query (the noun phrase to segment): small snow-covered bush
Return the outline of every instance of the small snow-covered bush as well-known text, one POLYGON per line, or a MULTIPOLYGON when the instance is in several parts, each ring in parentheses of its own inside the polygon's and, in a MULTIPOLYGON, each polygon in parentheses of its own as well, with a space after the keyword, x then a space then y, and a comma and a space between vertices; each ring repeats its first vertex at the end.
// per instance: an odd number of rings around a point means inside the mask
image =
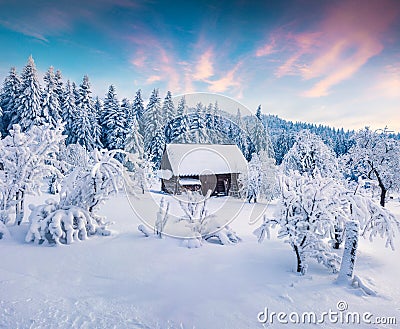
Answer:
POLYGON ((186 221, 186 226, 190 228, 192 235, 188 240, 196 240, 200 243, 196 243, 192 241, 189 241, 185 244, 190 248, 202 246, 201 245, 202 240, 208 240, 212 238, 218 239, 221 244, 234 244, 241 241, 240 237, 226 225, 222 226, 215 219, 215 215, 209 213, 207 209, 207 202, 211 194, 211 190, 209 190, 205 197, 197 193, 187 192, 187 200, 179 202, 181 208, 184 212, 185 215, 180 218, 180 221, 186 221))
POLYGON ((107 228, 108 224, 102 216, 97 215, 97 211, 100 205, 104 203, 110 195, 116 193, 123 188, 127 176, 121 163, 115 159, 115 154, 120 151, 114 150, 110 151, 104 150, 93 150, 85 166, 76 167, 64 178, 59 203, 49 199, 44 205, 35 206, 30 206, 31 212, 29 219, 31 224, 26 238, 26 242, 33 242, 40 243, 47 242, 51 244, 69 244, 77 240, 84 240, 89 236, 94 234, 109 235, 110 231, 107 228))
POLYGON ((255 204, 258 200, 263 199, 269 201, 278 195, 276 173, 275 160, 269 157, 266 151, 260 151, 259 154, 254 153, 251 160, 248 164, 248 171, 239 175, 240 191, 240 195, 245 198, 246 198, 249 203, 253 200, 255 204))
POLYGON ((0 220, 0 240, 5 239, 9 237, 9 232, 7 228, 4 223, 0 220))
POLYGON ((160 204, 159 208, 159 212, 157 214, 157 218, 155 223, 154 232, 157 237, 162 238, 162 234, 167 223, 169 218, 169 203, 167 202, 165 206, 164 198, 162 198, 160 204))
POLYGON ((181 221, 185 221, 186 226, 189 228, 193 235, 188 238, 195 238, 201 240, 203 236, 214 231, 212 219, 216 216, 210 215, 206 208, 207 208, 207 201, 210 197, 211 193, 210 189, 204 197, 198 193, 196 193, 189 191, 186 192, 186 200, 180 200, 179 204, 185 215, 178 220, 181 221))
POLYGON ((56 166, 59 147, 65 138, 62 134, 64 128, 63 124, 59 123, 54 127, 49 125, 33 126, 28 130, 23 132, 20 125, 14 124, 10 131, 10 135, 0 141, 0 162, 2 166, 0 173, 0 185, 2 185, 0 193, 0 209, 5 210, 7 214, 15 213, 16 223, 20 224, 24 217, 24 207, 25 195, 29 193, 40 193, 40 188, 43 178, 53 174, 59 176, 63 176, 56 166))
POLYGON ((72 206, 67 209, 57 209, 57 205, 51 200, 47 200, 46 204, 35 207, 30 205, 31 212, 30 219, 31 224, 28 232, 26 236, 26 242, 34 242, 40 244, 44 242, 51 244, 70 244, 74 241, 85 240, 88 236, 96 233, 99 227, 102 233, 102 227, 90 216, 88 212, 81 208, 74 206, 72 206))
POLYGON ((280 182, 281 195, 279 204, 276 212, 274 218, 268 219, 264 216, 264 223, 254 233, 257 235, 259 242, 262 242, 265 236, 269 238, 270 232, 270 227, 279 226, 278 237, 285 239, 285 242, 289 243, 296 255, 297 263, 297 272, 303 274, 307 272, 307 258, 313 258, 334 272, 338 271, 340 263, 340 257, 333 252, 326 240, 330 238, 335 229, 336 220, 343 217, 344 207, 340 202, 338 190, 336 188, 335 182, 331 179, 321 177, 318 172, 314 172, 314 178, 307 175, 301 175, 297 172, 290 172, 289 176, 282 176, 280 182))
MULTIPOLYGON (((168 228, 174 231, 174 226, 179 227, 178 231, 181 232, 173 236, 182 238, 182 245, 189 248, 196 248, 201 247, 204 241, 217 240, 221 245, 236 244, 242 240, 226 223, 220 224, 215 215, 209 213, 207 209, 207 202, 210 197, 211 190, 204 196, 197 192, 188 191, 183 194, 183 198, 179 202, 180 207, 185 215, 176 217, 169 214, 170 203, 165 201, 162 197, 154 227, 154 236, 160 238, 164 236, 165 228, 168 222, 168 228), (182 227, 186 229, 181 231, 182 227)), ((138 229, 144 236, 149 237, 153 235, 145 226, 141 224, 138 229)))
POLYGON ((264 218, 264 223, 255 232, 260 243, 270 235, 270 228, 279 227, 278 238, 282 238, 293 247, 297 260, 297 272, 305 274, 307 267, 307 258, 314 258, 334 272, 338 270, 341 259, 330 249, 329 242, 338 248, 343 239, 342 235, 345 230, 346 222, 355 221, 359 224, 361 236, 367 237, 371 240, 378 236, 386 239, 386 246, 394 247, 395 232, 400 229, 400 223, 393 214, 367 196, 356 194, 347 190, 335 179, 321 176, 317 170, 311 175, 306 174, 302 175, 298 172, 291 172, 287 175, 283 175, 280 180, 281 195, 277 210, 273 218, 264 218))

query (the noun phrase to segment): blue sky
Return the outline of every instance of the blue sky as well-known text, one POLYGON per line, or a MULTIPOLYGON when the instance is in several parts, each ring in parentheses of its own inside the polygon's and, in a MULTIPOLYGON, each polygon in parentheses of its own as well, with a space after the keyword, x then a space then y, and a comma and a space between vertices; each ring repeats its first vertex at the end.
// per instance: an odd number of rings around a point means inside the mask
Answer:
POLYGON ((175 95, 187 92, 213 92, 223 94, 238 100, 253 111, 261 104, 264 113, 272 113, 288 119, 314 122, 349 128, 361 128, 366 125, 377 128, 386 126, 400 132, 400 0, 267 1, 134 1, 128 0, 52 1, 46 0, 28 1, 0 0, 0 79, 3 80, 12 65, 20 72, 31 53, 41 74, 51 65, 62 71, 64 78, 80 83, 84 74, 88 74, 95 94, 103 97, 110 83, 116 85, 118 96, 132 98, 139 87, 147 97, 153 88, 159 88, 163 96, 168 89, 175 95))

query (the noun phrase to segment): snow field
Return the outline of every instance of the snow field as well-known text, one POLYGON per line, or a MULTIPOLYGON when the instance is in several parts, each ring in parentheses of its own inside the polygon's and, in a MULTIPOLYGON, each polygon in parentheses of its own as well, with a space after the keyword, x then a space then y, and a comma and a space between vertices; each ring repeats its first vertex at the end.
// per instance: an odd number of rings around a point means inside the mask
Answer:
MULTIPOLYGON (((321 265, 311 261, 307 275, 301 276, 295 273, 296 259, 289 246, 276 238, 276 232, 271 232, 271 239, 258 244, 252 233, 255 227, 248 224, 250 217, 265 210, 265 205, 241 204, 241 200, 226 198, 211 198, 210 209, 224 208, 233 212, 240 203, 241 211, 231 226, 244 240, 240 243, 229 247, 205 242, 201 248, 189 249, 182 246, 182 240, 171 238, 158 239, 154 237, 147 238, 136 229, 141 222, 132 210, 126 197, 120 195, 109 200, 100 212, 116 223, 111 227, 113 234, 109 237, 94 236, 83 242, 77 242, 68 246, 46 247, 23 243, 29 224, 10 228, 12 238, 1 242, 0 281, 0 328, 224 328, 235 329, 268 327, 257 321, 257 315, 267 307, 271 312, 320 312, 336 310, 338 301, 346 301, 349 311, 371 312, 378 316, 396 316, 400 320, 399 252, 384 248, 384 241, 377 239, 372 243, 361 238, 355 271, 370 287, 378 292, 378 297, 365 296, 360 290, 335 284, 336 275, 331 274, 321 265)), ((150 204, 163 196, 156 193, 147 193, 134 202, 135 207, 139 205, 148 211, 147 217, 155 218, 156 214, 150 204)), ((322 323, 321 328, 350 328, 345 324, 322 323)), ((360 324, 356 328, 397 328, 390 325, 379 326, 360 324)), ((400 214, 398 203, 388 204, 396 214, 400 214)), ((275 323, 273 327, 289 328, 290 324, 275 323)), ((165 196, 165 200, 173 203, 173 197, 165 196)), ((43 200, 31 199, 27 204, 33 201, 38 204, 43 200)), ((315 327, 315 325, 295 325, 299 327, 315 327)), ((273 204, 267 208, 267 212, 272 212, 273 204)), ((45 199, 49 195, 43 195, 39 199, 45 199)))

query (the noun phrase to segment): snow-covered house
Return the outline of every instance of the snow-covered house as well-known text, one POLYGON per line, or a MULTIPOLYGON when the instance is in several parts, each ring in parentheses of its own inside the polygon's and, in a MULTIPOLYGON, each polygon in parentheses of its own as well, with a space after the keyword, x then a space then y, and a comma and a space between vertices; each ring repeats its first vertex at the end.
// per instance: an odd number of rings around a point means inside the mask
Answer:
POLYGON ((195 190, 199 190, 205 195, 208 190, 212 190, 212 195, 237 195, 238 189, 238 178, 240 174, 247 171, 247 162, 240 150, 236 145, 218 144, 168 144, 165 148, 161 163, 159 175, 162 181, 162 191, 173 194, 180 194, 184 189, 195 190))

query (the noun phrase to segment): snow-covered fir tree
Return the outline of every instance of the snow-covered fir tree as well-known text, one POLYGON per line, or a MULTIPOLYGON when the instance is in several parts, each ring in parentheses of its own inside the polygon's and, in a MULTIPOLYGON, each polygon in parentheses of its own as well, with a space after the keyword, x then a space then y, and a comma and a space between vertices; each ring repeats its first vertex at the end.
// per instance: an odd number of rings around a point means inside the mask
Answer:
POLYGON ((101 141, 102 133, 102 129, 100 121, 100 112, 102 108, 101 102, 97 96, 96 98, 93 105, 94 111, 89 113, 89 119, 92 125, 93 133, 92 131, 93 138, 96 142, 97 146, 97 148, 102 148, 103 146, 102 142, 101 141))
MULTIPOLYGON (((97 96, 96 97, 94 101, 94 113, 91 118, 91 120, 95 122, 94 127, 96 129, 94 133, 96 136, 100 136, 100 141, 102 137, 101 117, 101 116, 103 112, 103 103, 101 99, 97 96)), ((103 143, 102 146, 104 146, 103 143)))
POLYGON ((274 156, 273 147, 271 142, 268 131, 262 120, 261 113, 261 106, 259 106, 256 113, 256 117, 251 117, 248 121, 248 133, 254 145, 256 153, 263 151, 267 152, 270 156, 274 156))
POLYGON ((292 147, 284 157, 282 164, 284 172, 287 173, 292 170, 296 170, 303 174, 313 175, 317 167, 322 176, 327 177, 339 177, 338 165, 336 157, 333 151, 324 143, 320 137, 307 130, 303 130, 297 134, 296 141, 292 147))
POLYGON ((93 104, 93 101, 91 95, 90 85, 88 76, 84 76, 82 84, 80 86, 78 93, 78 97, 79 97, 76 101, 77 112, 79 114, 75 121, 73 125, 71 143, 78 143, 85 147, 89 151, 103 146, 100 141, 99 134, 100 129, 97 122, 97 118, 93 104))
POLYGON ((256 116, 258 120, 262 121, 262 118, 261 105, 259 105, 256 111, 256 116))
POLYGON ((197 143, 209 143, 210 140, 208 132, 205 121, 206 108, 202 103, 198 103, 196 106, 192 122, 191 123, 192 141, 192 142, 197 143))
POLYGON ((188 142, 187 135, 187 134, 189 130, 189 126, 187 114, 188 110, 187 108, 185 96, 182 96, 179 101, 177 107, 175 120, 174 121, 171 129, 173 130, 173 141, 176 142, 180 141, 183 142, 188 142))
POLYGON ((178 116, 182 116, 186 114, 187 112, 187 108, 185 96, 182 96, 179 101, 177 106, 176 115, 178 116))
POLYGON ((144 133, 144 121, 143 117, 145 110, 140 88, 136 93, 132 106, 132 111, 135 116, 137 121, 139 125, 139 131, 142 135, 143 137, 144 133))
POLYGON ((15 67, 12 67, 10 70, 8 75, 5 79, 0 95, 0 106, 3 111, 3 129, 2 133, 3 135, 7 134, 9 129, 11 129, 12 125, 18 123, 19 118, 17 110, 17 100, 19 96, 20 84, 20 79, 17 74, 15 67))
POLYGON ((145 127, 143 137, 144 135, 144 144, 145 150, 149 150, 152 140, 155 136, 157 131, 162 127, 163 123, 163 116, 161 110, 161 102, 158 89, 154 89, 151 95, 145 111, 143 115, 143 122, 145 127))
POLYGON ((66 144, 69 145, 74 139, 73 135, 74 131, 73 132, 74 123, 78 115, 76 105, 75 94, 72 86, 69 79, 66 84, 64 93, 63 97, 62 112, 62 119, 65 124, 64 129, 65 127, 64 134, 67 135, 66 144))
POLYGON ((395 191, 400 191, 400 142, 388 136, 385 130, 381 131, 373 131, 366 127, 355 134, 355 144, 343 158, 344 167, 354 175, 363 178, 375 181, 380 191, 380 204, 385 207, 386 196, 387 192, 392 190, 395 191))
POLYGON ((61 120, 61 107, 59 101, 59 96, 57 93, 57 81, 54 72, 54 68, 51 66, 46 73, 44 77, 45 85, 42 98, 42 106, 43 114, 47 121, 51 126, 55 126, 57 122, 61 120))
POLYGON ((56 70, 54 77, 55 79, 55 86, 54 90, 57 95, 58 99, 58 101, 60 105, 64 103, 64 91, 62 78, 62 74, 60 70, 56 70))
POLYGON ((150 143, 147 154, 148 159, 153 162, 154 166, 154 168, 158 169, 160 165, 163 153, 165 146, 165 138, 164 133, 162 129, 158 129, 155 133, 155 134, 150 143))
POLYGON ((98 118, 101 118, 101 116, 103 112, 103 103, 97 95, 94 102, 94 108, 98 118))
POLYGON ((175 108, 174 104, 172 100, 172 95, 170 91, 168 91, 165 98, 164 99, 162 107, 162 111, 164 119, 164 124, 166 124, 172 120, 175 116, 176 115, 175 108))
POLYGON ((247 133, 244 128, 244 125, 241 114, 240 110, 238 107, 237 112, 235 119, 235 127, 232 132, 232 136, 230 138, 233 143, 237 145, 246 158, 248 145, 247 144, 247 137, 248 137, 247 133))
POLYGON ((109 149, 123 149, 125 145, 126 140, 126 136, 128 132, 128 120, 129 112, 124 111, 121 107, 118 101, 114 86, 111 85, 104 101, 103 114, 101 119, 103 142, 104 146, 109 149))
POLYGON ((210 104, 206 107, 205 118, 205 125, 207 129, 212 130, 215 128, 214 115, 213 111, 213 107, 212 103, 208 103, 210 104))
POLYGON ((18 121, 23 131, 30 129, 34 125, 42 125, 47 120, 45 120, 41 106, 41 89, 37 75, 36 67, 32 56, 30 56, 27 64, 24 68, 21 75, 21 82, 15 106, 17 114, 20 116, 18 121))
POLYGON ((120 107, 122 112, 123 112, 125 117, 127 121, 127 131, 129 131, 129 127, 133 122, 134 119, 137 122, 135 114, 134 114, 132 105, 128 98, 123 98, 121 101, 120 107))
POLYGON ((142 158, 144 154, 143 139, 143 138, 139 131, 140 128, 135 116, 134 116, 129 126, 128 127, 128 133, 126 137, 125 146, 124 148, 127 152, 139 154, 137 155, 142 158))
POLYGON ((0 139, 1 139, 4 133, 3 130, 3 111, 0 105, 0 139))

